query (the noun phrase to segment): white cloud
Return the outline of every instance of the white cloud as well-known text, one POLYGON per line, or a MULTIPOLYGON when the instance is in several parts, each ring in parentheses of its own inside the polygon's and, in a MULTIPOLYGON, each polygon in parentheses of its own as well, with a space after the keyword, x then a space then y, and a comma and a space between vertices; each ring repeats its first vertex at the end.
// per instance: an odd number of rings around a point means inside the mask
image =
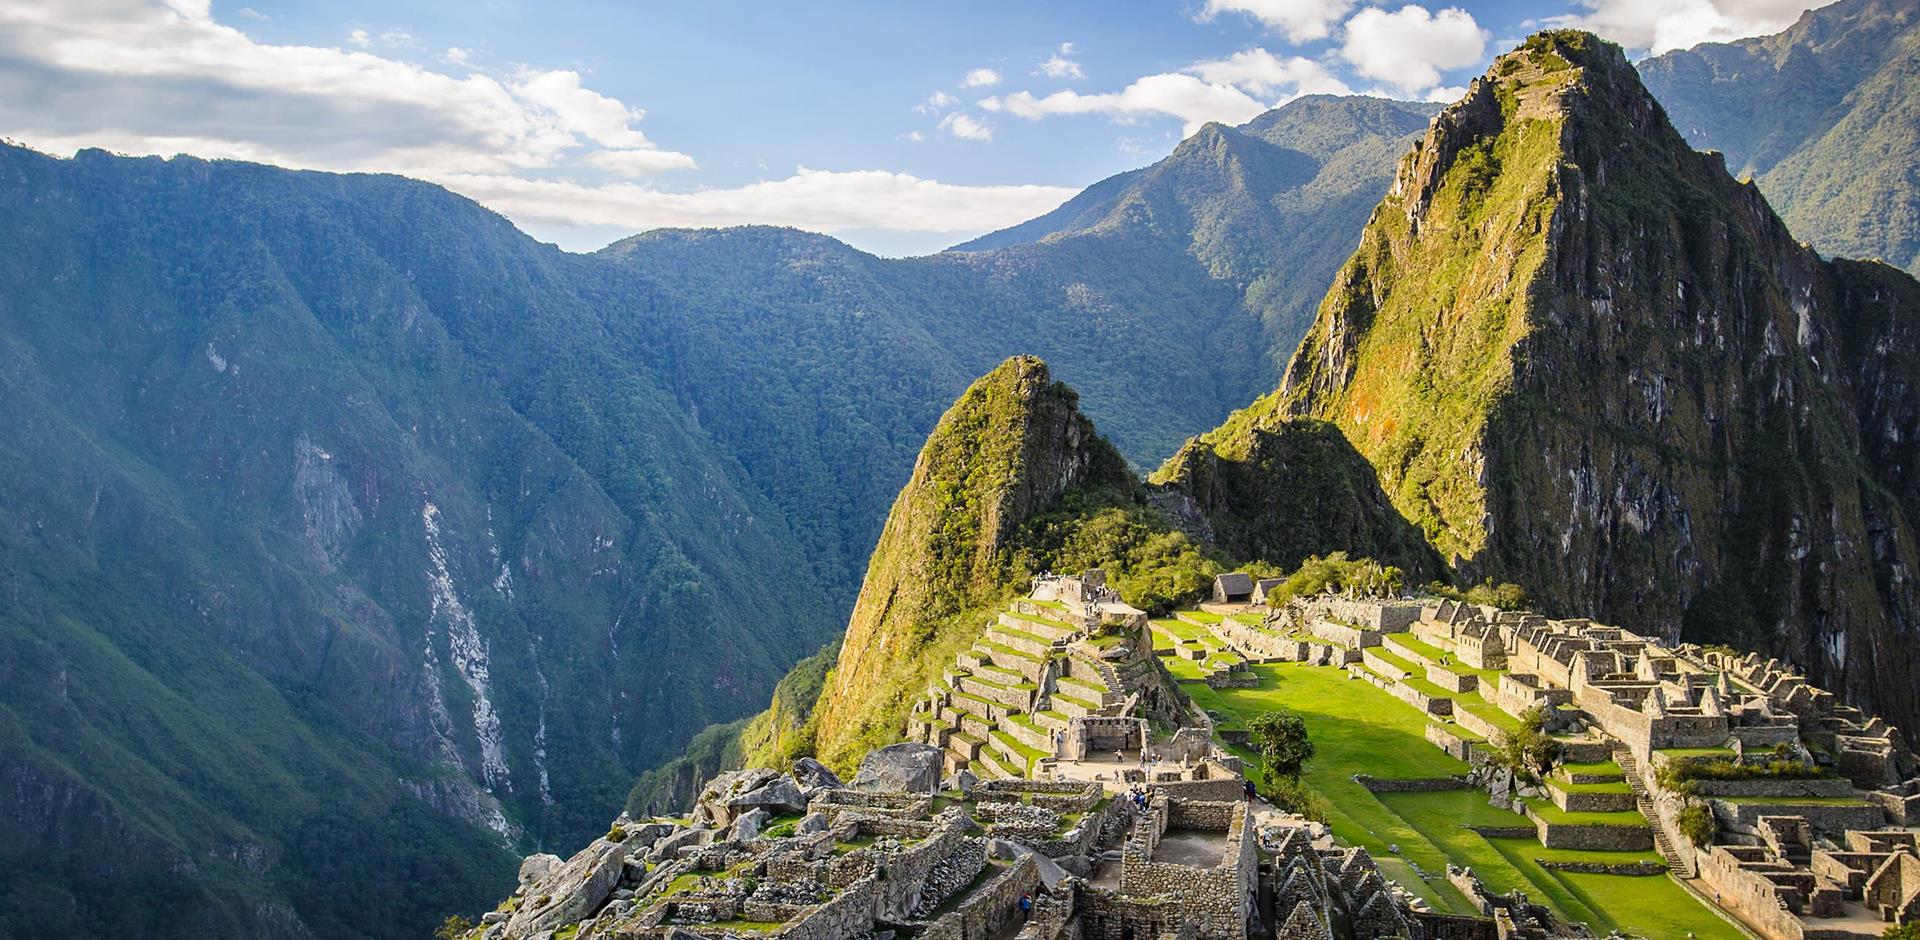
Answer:
POLYGON ((935 91, 923 102, 915 106, 915 110, 923 114, 936 114, 958 104, 958 99, 943 91, 935 91))
POLYGON ((250 7, 241 7, 236 12, 243 17, 262 21, 271 19, 270 16, 250 7))
POLYGON ((970 71, 962 78, 961 86, 967 88, 978 88, 991 86, 1001 82, 1001 76, 995 70, 988 68, 978 68, 970 71))
POLYGON ((656 149, 639 148, 635 149, 611 149, 594 151, 583 157, 583 161, 591 166, 627 177, 646 177, 673 170, 689 170, 698 168, 693 158, 683 153, 656 149))
POLYGON ((54 154, 93 146, 130 154, 191 154, 321 170, 394 172, 441 183, 520 222, 582 232, 596 226, 636 230, 667 225, 774 223, 821 231, 974 233, 996 229, 1050 210, 1073 192, 1044 186, 962 186, 880 171, 831 172, 802 169, 789 178, 724 189, 666 192, 650 184, 605 179, 694 168, 692 157, 657 147, 637 126, 643 111, 585 86, 579 72, 525 68, 504 76, 464 71, 455 76, 362 50, 263 44, 212 19, 206 0, 8 0, 0 3, 0 128, 9 138, 54 154))
POLYGON ((1270 28, 1280 31, 1293 43, 1302 43, 1325 39, 1331 36, 1331 26, 1354 6, 1354 0, 1207 0, 1199 18, 1206 20, 1224 12, 1242 13, 1255 18, 1270 28))
POLYGON ((1489 34, 1480 28, 1470 13, 1458 8, 1446 8, 1435 14, 1420 6, 1409 4, 1392 13, 1372 7, 1362 10, 1348 20, 1340 54, 1362 74, 1386 83, 1395 92, 1402 95, 1425 94, 1441 83, 1443 72, 1483 63, 1489 34))
POLYGON ((382 32, 379 36, 380 43, 390 48, 413 48, 419 46, 410 32, 403 30, 388 30, 382 32))
POLYGON ((1051 56, 1040 64, 1039 73, 1055 79, 1083 79, 1085 74, 1080 63, 1067 57, 1076 52, 1076 44, 1072 42, 1063 42, 1051 56))
POLYGON ((1236 53, 1224 59, 1196 63, 1184 70, 1212 83, 1236 86, 1252 94, 1269 97, 1281 96, 1283 102, 1306 94, 1352 94, 1352 89, 1319 62, 1298 56, 1282 59, 1261 47, 1236 53))
POLYGON ((363 48, 368 47, 371 43, 371 38, 367 30, 363 28, 356 28, 351 30, 348 36, 347 41, 352 45, 363 48))
POLYGON ((1588 12, 1549 19, 1550 24, 1588 29, 1632 49, 1658 54, 1707 42, 1721 42, 1778 32, 1791 25, 1814 0, 1575 0, 1588 12))
POLYGON ((448 63, 463 66, 471 64, 471 51, 460 47, 449 47, 444 52, 442 58, 448 63))
POLYGON ((984 123, 966 114, 958 112, 946 115, 938 126, 958 138, 981 141, 991 141, 993 136, 992 128, 984 123))
POLYGON ((979 102, 983 108, 1034 121, 1052 115, 1103 114, 1122 121, 1157 115, 1170 115, 1182 119, 1185 133, 1191 134, 1209 120, 1238 125, 1265 111, 1267 106, 1232 85, 1209 82, 1188 74, 1165 73, 1141 77, 1118 93, 1084 94, 1069 90, 1038 97, 1024 91, 979 102))
POLYGON ((790 177, 733 188, 671 193, 626 183, 597 186, 505 176, 478 176, 449 179, 454 188, 518 220, 576 226, 614 226, 628 231, 659 227, 773 224, 827 232, 878 230, 966 233, 990 231, 1049 211, 1076 193, 1074 189, 1042 186, 959 186, 886 171, 828 172, 801 167, 790 177))

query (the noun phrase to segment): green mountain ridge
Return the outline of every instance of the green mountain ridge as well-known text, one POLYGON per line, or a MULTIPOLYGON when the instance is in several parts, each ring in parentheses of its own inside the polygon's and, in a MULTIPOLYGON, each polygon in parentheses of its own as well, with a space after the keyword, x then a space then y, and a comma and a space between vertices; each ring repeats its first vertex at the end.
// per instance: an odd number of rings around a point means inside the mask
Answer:
POLYGON ((1920 181, 1911 170, 1920 159, 1920 111, 1912 90, 1920 79, 1920 10, 1906 0, 1845 0, 1804 14, 1792 27, 1778 34, 1728 43, 1710 43, 1644 60, 1637 68, 1690 143, 1723 151, 1736 176, 1752 176, 1791 230, 1826 255, 1882 259, 1920 275, 1920 181))

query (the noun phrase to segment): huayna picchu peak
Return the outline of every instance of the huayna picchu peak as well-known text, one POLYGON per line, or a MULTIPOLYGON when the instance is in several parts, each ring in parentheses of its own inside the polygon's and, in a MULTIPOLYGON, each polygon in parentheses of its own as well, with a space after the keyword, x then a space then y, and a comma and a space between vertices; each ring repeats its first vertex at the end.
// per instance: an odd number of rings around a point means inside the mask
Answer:
POLYGON ((17 0, 0 8, 0 683, 0 940, 1376 940, 1920 940, 1920 280, 1920 0, 1415 2, 1247 0, 1100 7, 744 3, 724 16, 660 4, 417 6, 329 13, 191 0, 17 0))

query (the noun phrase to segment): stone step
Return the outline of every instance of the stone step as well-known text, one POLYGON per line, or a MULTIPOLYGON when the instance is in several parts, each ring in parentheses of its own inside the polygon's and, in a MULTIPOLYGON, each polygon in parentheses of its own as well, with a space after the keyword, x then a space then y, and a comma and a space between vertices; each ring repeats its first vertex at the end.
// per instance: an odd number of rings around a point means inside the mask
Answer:
POLYGON ((1011 715, 997 727, 1022 744, 1047 754, 1052 754, 1054 750, 1051 729, 1041 726, 1032 718, 1026 715, 1011 715))
POLYGON ((990 754, 996 754, 1002 758, 1001 762, 1009 771, 1012 776, 1026 777, 1030 775, 1031 760, 1043 755, 1028 754, 1027 747, 1015 739, 1003 727, 994 731, 989 737, 987 742, 990 754))
POLYGON ((1055 683, 1056 689, 1074 697, 1090 701, 1099 702, 1110 690, 1105 684, 1078 677, 1062 675, 1056 678, 1055 683))
POLYGON ((1069 693, 1061 693, 1056 691, 1050 695, 1049 699, 1052 709, 1071 717, 1086 717, 1098 714, 1101 707, 1099 703, 1076 698, 1069 693))
POLYGON ((983 779, 1003 779, 1020 777, 1025 775, 1017 772, 1007 760, 989 749, 980 751, 979 759, 971 766, 975 773, 983 779))
POLYGON ((963 732, 954 732, 948 739, 947 750, 962 759, 971 761, 977 759, 985 748, 985 739, 963 732))
POLYGON ((1033 713, 1032 717, 1036 725, 1050 731, 1065 731, 1069 726, 1071 718, 1063 712, 1052 710, 1044 710, 1033 713))
POLYGON ((1018 682, 1037 682, 1046 674, 1047 660, 1029 657, 1010 648, 982 641, 970 650, 968 655, 978 660, 983 659, 993 669, 1019 676, 1018 682))
POLYGON ((1013 649, 1037 658, 1045 658, 1052 655, 1055 649, 1054 642, 1046 637, 1027 631, 995 623, 983 637, 986 641, 1013 649))
POLYGON ((1021 710, 1026 710, 1032 703, 1034 690, 998 682, 976 675, 962 675, 955 678, 954 687, 959 691, 1021 710))
POLYGON ((989 657, 980 657, 985 660, 971 664, 974 676, 1011 687, 1030 681, 1029 677, 1020 672, 998 665, 989 657))
POLYGON ((997 624, 1002 627, 1031 634, 1049 641, 1070 639, 1078 630, 1065 622, 1042 619, 1016 613, 1002 611, 997 618, 997 624))

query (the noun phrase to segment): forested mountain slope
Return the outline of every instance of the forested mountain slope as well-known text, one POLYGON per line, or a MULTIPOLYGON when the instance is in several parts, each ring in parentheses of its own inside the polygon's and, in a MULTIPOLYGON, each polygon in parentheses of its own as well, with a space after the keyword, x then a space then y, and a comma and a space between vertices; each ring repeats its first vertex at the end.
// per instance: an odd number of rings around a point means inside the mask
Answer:
POLYGON ((1668 110, 1675 125, 1694 147, 1722 150, 1736 176, 1752 176, 1793 233, 1827 255, 1882 259, 1920 274, 1920 150, 1920 6, 1909 0, 1846 0, 1808 13, 1783 33, 1729 43, 1710 43, 1648 59, 1638 66, 1645 83, 1668 110))

